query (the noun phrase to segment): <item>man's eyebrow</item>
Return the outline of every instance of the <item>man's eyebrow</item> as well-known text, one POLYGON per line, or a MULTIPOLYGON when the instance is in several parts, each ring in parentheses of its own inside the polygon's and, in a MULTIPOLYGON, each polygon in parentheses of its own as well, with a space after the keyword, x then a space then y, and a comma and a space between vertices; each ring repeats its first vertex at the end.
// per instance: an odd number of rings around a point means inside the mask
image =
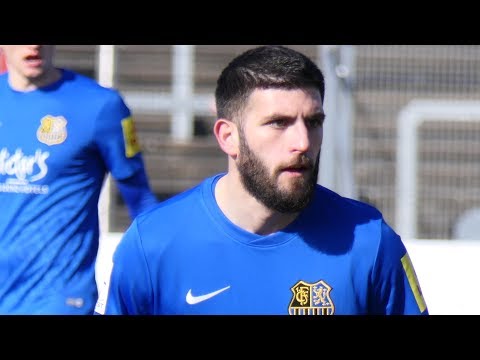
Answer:
POLYGON ((295 116, 290 116, 286 114, 280 113, 272 113, 274 114, 267 115, 264 119, 264 121, 269 122, 281 120, 294 120, 295 118, 295 116))
MULTIPOLYGON (((265 117, 265 120, 270 121, 280 120, 285 119, 290 119, 292 120, 296 118, 296 116, 292 116, 287 114, 281 113, 274 113, 265 117)), ((326 116, 324 112, 319 112, 312 114, 305 117, 306 119, 313 120, 315 119, 320 120, 324 120, 326 116)))

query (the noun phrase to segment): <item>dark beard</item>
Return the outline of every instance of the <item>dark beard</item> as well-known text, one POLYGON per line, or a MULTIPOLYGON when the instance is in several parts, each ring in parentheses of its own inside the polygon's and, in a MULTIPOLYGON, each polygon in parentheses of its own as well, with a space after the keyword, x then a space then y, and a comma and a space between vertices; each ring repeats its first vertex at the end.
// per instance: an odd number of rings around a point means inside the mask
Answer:
POLYGON ((304 156, 297 161, 304 166, 308 166, 312 169, 306 179, 302 178, 295 183, 294 190, 290 192, 279 189, 273 179, 269 176, 267 167, 261 161, 252 151, 246 142, 242 133, 240 130, 240 152, 238 162, 238 168, 241 178, 242 183, 248 192, 267 207, 273 210, 283 213, 295 213, 300 211, 306 207, 313 196, 314 190, 316 185, 319 166, 319 154, 312 168, 313 161, 305 156, 304 156))

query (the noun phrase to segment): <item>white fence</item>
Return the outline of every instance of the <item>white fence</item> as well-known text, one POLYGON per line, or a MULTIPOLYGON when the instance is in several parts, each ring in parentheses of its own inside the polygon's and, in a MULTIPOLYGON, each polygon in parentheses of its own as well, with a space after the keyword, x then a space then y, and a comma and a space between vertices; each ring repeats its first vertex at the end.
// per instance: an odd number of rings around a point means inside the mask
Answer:
MULTIPOLYGON (((396 220, 395 227, 398 233, 405 238, 415 238, 419 236, 417 229, 418 215, 418 174, 419 170, 418 131, 421 124, 428 121, 435 121, 462 122, 469 121, 480 122, 480 101, 474 100, 434 100, 414 99, 400 113, 398 118, 397 167, 396 220)), ((478 236, 480 240, 480 224, 478 224, 478 236)))

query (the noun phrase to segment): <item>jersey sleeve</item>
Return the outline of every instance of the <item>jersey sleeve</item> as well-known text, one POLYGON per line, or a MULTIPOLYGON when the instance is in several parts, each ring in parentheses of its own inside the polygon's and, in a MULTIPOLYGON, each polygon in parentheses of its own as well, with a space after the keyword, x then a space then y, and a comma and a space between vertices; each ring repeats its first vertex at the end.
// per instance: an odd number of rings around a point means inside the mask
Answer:
POLYGON ((133 219, 139 214, 151 208, 158 203, 158 201, 155 195, 151 190, 145 171, 138 171, 136 174, 126 179, 117 180, 117 186, 127 206, 131 220, 133 219))
POLYGON ((99 294, 94 313, 96 315, 146 315, 152 313, 152 305, 153 293, 148 268, 137 227, 137 222, 134 220, 131 225, 124 234, 115 251, 111 263, 106 265, 105 273, 110 272, 110 276, 106 276, 104 282, 100 285, 99 294))
POLYGON ((128 208, 130 218, 133 219, 140 213, 150 208, 158 202, 150 187, 135 127, 134 120, 129 109, 124 102, 117 90, 111 89, 109 93, 109 97, 103 107, 97 120, 96 126, 95 141, 99 148, 106 165, 116 182, 120 192, 128 208))
POLYGON ((376 314, 395 315, 428 315, 428 311, 415 270, 408 253, 399 235, 382 219, 381 228, 381 238, 376 261, 373 273, 374 285, 374 295, 375 301, 371 312, 376 314))
POLYGON ((144 165, 140 145, 138 140, 133 117, 129 109, 120 94, 115 89, 110 89, 96 119, 95 128, 95 141, 107 167, 115 179, 124 179, 129 177, 138 171, 144 171, 144 165))

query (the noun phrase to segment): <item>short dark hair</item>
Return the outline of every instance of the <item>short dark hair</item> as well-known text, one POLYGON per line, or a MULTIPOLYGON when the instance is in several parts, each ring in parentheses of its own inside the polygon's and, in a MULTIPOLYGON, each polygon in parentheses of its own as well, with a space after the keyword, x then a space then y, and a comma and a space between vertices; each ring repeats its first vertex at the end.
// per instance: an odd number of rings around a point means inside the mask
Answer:
POLYGON ((215 94, 217 117, 232 120, 245 105, 248 98, 255 89, 277 88, 281 89, 318 88, 323 103, 324 95, 324 77, 321 71, 313 61, 302 53, 287 47, 278 45, 268 45, 250 49, 234 58, 224 69, 218 79, 215 94))

